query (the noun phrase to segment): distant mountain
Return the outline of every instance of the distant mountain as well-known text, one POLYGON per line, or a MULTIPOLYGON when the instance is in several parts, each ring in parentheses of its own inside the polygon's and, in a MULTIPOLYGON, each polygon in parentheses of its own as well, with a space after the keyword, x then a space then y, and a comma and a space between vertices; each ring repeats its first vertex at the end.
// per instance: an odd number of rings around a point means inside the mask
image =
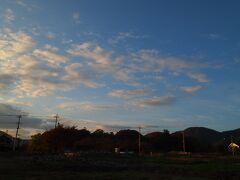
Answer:
POLYGON ((222 134, 222 138, 220 142, 227 143, 231 142, 233 139, 233 142, 238 142, 239 144, 240 140, 240 129, 234 129, 236 130, 223 131, 222 134))
MULTIPOLYGON (((3 146, 4 147, 12 148, 13 142, 15 139, 15 138, 8 134, 2 131, 0 131, 0 150, 3 146)), ((20 147, 30 142, 29 141, 29 140, 22 139, 18 139, 18 143, 19 147, 20 147)))
POLYGON ((233 136, 234 139, 234 137, 239 139, 240 137, 240 128, 237 129, 228 131, 223 131, 222 133, 224 137, 225 138, 233 136))
MULTIPOLYGON (((218 143, 223 142, 227 144, 231 142, 231 136, 233 137, 233 141, 240 141, 240 127, 239 129, 231 130, 227 131, 219 132, 215 130, 204 127, 191 127, 184 130, 185 137, 190 137, 198 139, 201 142, 210 144, 214 144, 218 143)), ((177 136, 182 136, 182 131, 179 131, 172 133, 172 135, 177 136)))
POLYGON ((12 136, 2 131, 0 131, 0 138, 4 138, 3 137, 12 141, 12 136))
MULTIPOLYGON (((202 127, 191 127, 184 130, 185 137, 191 137, 197 139, 201 142, 210 144, 221 140, 223 137, 222 133, 208 128, 202 127)), ((182 131, 178 131, 174 133, 171 135, 179 136, 181 135, 182 137, 182 131)))

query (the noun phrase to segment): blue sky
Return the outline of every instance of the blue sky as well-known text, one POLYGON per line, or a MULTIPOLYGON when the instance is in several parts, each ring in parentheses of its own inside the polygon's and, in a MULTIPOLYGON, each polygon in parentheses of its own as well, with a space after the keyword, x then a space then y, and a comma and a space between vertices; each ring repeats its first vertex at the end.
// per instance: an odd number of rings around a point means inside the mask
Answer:
MULTIPOLYGON (((173 131, 192 126, 203 126, 220 130, 239 128, 240 81, 240 39, 239 35, 240 27, 240 5, 239 1, 175 0, 133 0, 129 1, 107 0, 71 0, 67 1, 61 0, 38 0, 34 1, 20 0, 1 0, 0 16, 0 110, 2 114, 24 111, 29 114, 27 122, 22 124, 26 135, 52 127, 52 123, 49 119, 55 114, 59 114, 61 122, 67 125, 77 125, 81 128, 85 126, 91 129, 102 128, 108 131, 141 125, 148 131, 167 129, 173 131)), ((14 128, 14 119, 8 119, 13 125, 9 127, 3 122, 1 126, 3 130, 14 128)), ((1 121, 5 122, 6 118, 1 117, 1 121)))

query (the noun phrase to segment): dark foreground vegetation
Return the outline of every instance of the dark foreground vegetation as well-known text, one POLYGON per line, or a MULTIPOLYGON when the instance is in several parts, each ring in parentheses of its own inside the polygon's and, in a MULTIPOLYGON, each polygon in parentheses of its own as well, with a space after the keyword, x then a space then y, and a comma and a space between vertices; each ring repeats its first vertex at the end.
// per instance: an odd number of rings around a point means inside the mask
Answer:
POLYGON ((198 155, 200 154, 180 156, 182 155, 160 154, 153 156, 122 155, 118 154, 88 153, 82 153, 70 158, 63 155, 41 155, 43 156, 4 153, 0 155, 0 179, 7 180, 45 180, 54 179, 58 180, 87 179, 101 179, 106 180, 135 179, 158 180, 156 179, 177 180, 203 180, 207 179, 226 180, 238 180, 240 177, 240 161, 239 157, 209 155, 198 155))

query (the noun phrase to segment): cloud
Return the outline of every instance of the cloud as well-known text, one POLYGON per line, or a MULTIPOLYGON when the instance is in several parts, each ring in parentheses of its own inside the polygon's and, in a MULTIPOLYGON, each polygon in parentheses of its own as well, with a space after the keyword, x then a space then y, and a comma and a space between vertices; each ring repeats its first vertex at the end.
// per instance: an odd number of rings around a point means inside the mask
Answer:
MULTIPOLYGON (((46 43, 43 47, 39 47, 39 43, 35 41, 33 37, 23 31, 14 32, 6 28, 0 30, 0 89, 1 93, 8 93, 19 98, 26 97, 48 96, 60 91, 69 91, 81 85, 91 88, 96 88, 104 86, 100 81, 104 82, 105 78, 114 78, 109 81, 114 81, 118 83, 124 83, 125 85, 138 86, 136 90, 128 90, 118 89, 108 93, 109 96, 127 98, 146 95, 148 93, 146 89, 140 89, 141 83, 145 77, 164 79, 164 73, 173 74, 183 74, 200 82, 209 82, 208 78, 204 75, 199 73, 194 73, 194 70, 200 67, 206 67, 205 64, 199 62, 192 59, 182 58, 171 56, 163 56, 156 50, 142 50, 132 53, 128 53, 120 55, 113 51, 105 48, 96 43, 89 42, 85 42, 77 44, 73 44, 65 50, 46 43), (77 57, 79 61, 76 64, 77 57)), ((120 33, 119 35, 125 38, 135 36, 127 33, 120 33)))
POLYGON ((19 56, 16 61, 14 61, 17 67, 22 67, 20 68, 16 68, 12 70, 12 74, 14 73, 16 77, 15 83, 15 86, 12 92, 19 97, 29 96, 32 97, 43 96, 47 96, 53 94, 56 90, 60 90, 64 91, 69 90, 71 89, 70 85, 62 80, 61 79, 61 69, 54 67, 48 66, 45 62, 45 65, 43 62, 32 56, 22 55, 24 56, 19 56))
POLYGON ((210 81, 206 75, 201 73, 188 73, 188 76, 192 79, 197 80, 197 81, 202 83, 206 83, 210 81))
POLYGON ((172 56, 166 56, 160 55, 158 51, 156 50, 151 50, 143 49, 135 53, 132 53, 131 56, 133 58, 134 62, 135 63, 131 64, 131 68, 134 70, 145 72, 162 72, 163 70, 167 70, 177 72, 183 72, 183 70, 197 68, 205 66, 204 64, 200 64, 196 61, 189 59, 180 58, 172 56))
POLYGON ((1 31, 0 32, 0 60, 3 60, 10 59, 17 56, 18 55, 24 53, 28 51, 34 47, 36 42, 35 41, 32 37, 21 31, 15 32, 13 32, 9 29, 5 29, 1 31))
POLYGON ((102 85, 99 84, 94 82, 93 83, 93 78, 89 72, 84 72, 83 67, 82 69, 82 64, 78 63, 74 63, 65 67, 65 71, 66 73, 64 77, 63 76, 63 80, 65 80, 71 83, 76 84, 83 84, 88 87, 92 88, 96 88, 102 85))
POLYGON ((18 115, 22 115, 19 132, 19 137, 24 139, 28 139, 33 135, 37 133, 41 133, 47 130, 54 128, 54 120, 52 116, 39 117, 37 116, 32 115, 27 112, 20 109, 15 106, 8 104, 4 103, 0 103, 0 130, 9 132, 7 133, 15 137, 16 130, 18 118, 18 115))
POLYGON ((8 90, 9 90, 10 86, 11 87, 15 80, 15 77, 11 75, 7 74, 1 74, 0 72, 0 92, 4 92, 8 90))
POLYGON ((37 65, 41 63, 36 59, 36 58, 31 55, 21 55, 17 57, 15 63, 19 63, 22 68, 23 66, 23 69, 31 67, 32 68, 37 65))
POLYGON ((4 21, 8 23, 12 23, 15 19, 15 15, 13 11, 10 9, 6 9, 4 15, 4 21))
POLYGON ((174 103, 176 99, 174 96, 154 96, 154 97, 146 99, 136 101, 131 103, 133 106, 142 108, 146 107, 155 106, 165 106, 170 105, 174 103))
POLYGON ((23 106, 28 107, 32 107, 32 103, 31 102, 17 101, 17 99, 16 98, 12 98, 7 100, 3 103, 16 106, 25 107, 23 106))
POLYGON ((130 98, 132 97, 146 95, 148 92, 149 91, 145 89, 141 89, 139 90, 114 90, 108 93, 109 96, 115 97, 130 98))
POLYGON ((73 13, 72 17, 75 23, 78 24, 80 23, 80 14, 78 12, 74 12, 76 13, 73 13))
POLYGON ((181 87, 182 90, 187 93, 193 93, 198 91, 202 89, 202 86, 198 86, 200 85, 196 86, 187 86, 181 87))
POLYGON ((65 65, 70 60, 67 56, 60 54, 58 48, 49 44, 45 44, 43 48, 34 48, 38 43, 29 35, 22 31, 14 32, 9 29, 0 29, 0 92, 5 93, 12 94, 19 98, 28 97, 48 96, 53 94, 57 91, 68 91, 76 87, 80 84, 82 84, 88 87, 95 88, 103 85, 93 81, 96 79, 96 73, 86 67, 82 68, 76 63, 65 65))
POLYGON ((113 63, 111 61, 111 60, 113 52, 104 50, 103 48, 95 44, 88 42, 86 42, 81 44, 75 45, 73 45, 71 49, 68 50, 69 53, 74 56, 79 56, 92 60, 96 63, 102 66, 108 66, 113 63))
POLYGON ((44 47, 44 49, 50 50, 51 51, 56 52, 60 49, 56 47, 49 44, 45 44, 44 47))
POLYGON ((57 96, 56 99, 67 100, 74 100, 72 98, 63 96, 57 96))
POLYGON ((36 48, 33 52, 33 55, 37 58, 47 62, 53 65, 59 65, 61 63, 65 63, 69 60, 68 59, 66 56, 58 54, 58 53, 47 50, 37 49, 36 48))
MULTIPOLYGON (((34 56, 30 55, 24 55, 18 56, 15 61, 12 62, 15 66, 11 69, 8 68, 8 74, 15 76, 14 83, 15 86, 12 92, 19 97, 28 96, 32 97, 52 95, 57 90, 63 91, 67 91, 71 89, 77 84, 72 82, 63 80, 64 73, 64 69, 60 66, 55 66, 51 64, 46 63, 42 60, 38 59, 44 57, 54 59, 54 62, 62 58, 58 59, 58 56, 52 56, 46 53, 39 57, 36 53, 34 56)), ((47 50, 43 52, 48 52, 47 50)))
POLYGON ((96 44, 89 42, 84 42, 86 43, 72 45, 72 48, 68 50, 68 54, 69 53, 73 56, 83 57, 84 58, 90 61, 88 64, 90 68, 94 69, 96 72, 101 73, 110 74, 116 79, 127 82, 132 81, 132 79, 129 75, 129 69, 122 67, 123 61, 124 60, 120 57, 116 57, 114 56, 114 52, 103 49, 102 47, 96 44))
POLYGON ((57 73, 55 68, 52 69, 47 67, 41 67, 41 64, 40 66, 36 66, 31 68, 30 67, 22 70, 19 72, 19 80, 15 82, 15 88, 10 92, 14 93, 18 97, 23 97, 27 96, 29 97, 48 96, 54 94, 54 92, 59 91, 67 91, 72 89, 71 85, 69 83, 62 80, 58 76, 58 71, 57 73))
POLYGON ((55 68, 51 63, 57 64, 67 61, 66 57, 59 55, 55 52, 52 52, 48 50, 34 49, 36 42, 31 36, 22 31, 14 32, 9 29, 1 29, 0 32, 0 92, 5 93, 17 95, 17 97, 30 96, 32 97, 49 95, 53 93, 58 88, 62 90, 70 89, 69 87, 70 85, 60 79, 61 67, 55 68), (45 61, 52 62, 46 64, 45 61), (49 64, 53 66, 51 68, 49 64))
POLYGON ((52 95, 55 91, 59 90, 60 91, 67 91, 72 89, 70 85, 69 84, 58 79, 57 78, 52 80, 51 79, 47 77, 48 78, 40 78, 36 80, 33 78, 25 78, 18 82, 16 87, 12 92, 16 94, 18 97, 22 97, 26 96, 30 97, 47 96, 52 95))
POLYGON ((234 64, 238 65, 239 63, 240 65, 240 58, 239 57, 235 57, 233 60, 234 64))
MULTIPOLYGON (((20 138, 24 138, 28 139, 32 135, 36 134, 37 133, 41 133, 52 128, 54 128, 54 120, 52 116, 50 116, 43 118, 39 118, 25 112, 13 106, 8 104, 4 104, 0 103, 0 114, 3 115, 8 115, 6 116, 0 116, 0 122, 1 126, 0 130, 4 131, 8 131, 8 133, 14 136, 15 136, 16 130, 16 123, 18 120, 18 115, 23 115, 21 121, 19 135, 20 138)), ((106 124, 95 120, 81 119, 77 119, 75 120, 67 118, 63 116, 60 116, 59 122, 65 126, 75 126, 79 128, 81 128, 86 127, 88 130, 93 131, 99 128, 109 132, 116 132, 120 130, 127 129, 137 129, 138 125, 130 125, 130 126, 118 124, 106 124)), ((158 126, 148 125, 146 124, 142 124, 141 127, 143 128, 142 131, 143 133, 151 131, 154 129, 159 128, 158 126)), ((100 109, 98 105, 98 110, 103 110, 102 105, 100 109)), ((103 107, 107 109, 110 107, 103 107)), ((89 110, 90 109, 88 107, 87 110, 89 110)), ((90 110, 92 110, 91 106, 90 110)))
POLYGON ((131 32, 120 32, 114 37, 109 39, 108 42, 111 44, 116 44, 127 39, 137 39, 146 37, 144 36, 140 36, 136 35, 131 32))
POLYGON ((17 115, 26 114, 24 112, 19 109, 13 107, 13 106, 6 104, 0 103, 0 114, 11 115, 17 115))
MULTIPOLYGON (((33 97, 42 96, 46 96, 54 94, 57 91, 68 91, 76 87, 80 84, 92 88, 96 88, 102 85, 93 81, 94 77, 92 77, 90 73, 86 71, 79 68, 78 63, 74 63, 66 66, 61 67, 49 66, 41 62, 34 65, 34 61, 32 62, 34 66, 30 66, 30 61, 29 62, 27 67, 23 65, 21 71, 18 72, 20 79, 16 84, 16 86, 13 92, 19 96, 19 97, 24 96, 29 96, 33 97)), ((29 60, 31 60, 32 57, 29 57, 29 60)))
MULTIPOLYGON (((21 110, 11 105, 7 104, 0 103, 0 115, 1 113, 0 119, 1 129, 8 129, 14 133, 15 133, 15 131, 18 119, 18 115, 22 115, 21 123, 20 125, 21 129, 24 128, 25 130, 29 129, 33 129, 37 130, 38 129, 42 129, 42 131, 45 124, 46 124, 45 120, 43 120, 39 118, 35 118, 28 115, 28 113, 21 110)), ((24 137, 26 136, 24 135, 23 135, 24 137)), ((23 137, 21 136, 20 136, 21 138, 23 137)))
POLYGON ((27 3, 23 1, 25 0, 16 0, 16 2, 15 0, 16 4, 28 10, 29 11, 33 11, 31 10, 36 9, 39 8, 35 5, 29 3, 31 2, 27 2, 27 3))
POLYGON ((221 35, 217 33, 210 33, 208 36, 209 39, 215 40, 221 38, 221 35))
POLYGON ((109 124, 105 124, 97 123, 95 127, 95 129, 101 129, 105 131, 106 132, 113 132, 115 133, 121 130, 137 129, 136 127, 123 125, 113 124, 114 125, 109 124))
POLYGON ((54 39, 56 36, 56 34, 52 32, 48 32, 46 35, 47 38, 50 39, 54 39))
POLYGON ((115 106, 111 104, 98 104, 90 102, 64 102, 66 103, 62 103, 58 105, 58 108, 61 109, 69 111, 75 111, 77 110, 80 111, 78 110, 82 111, 80 110, 86 111, 90 111, 105 110, 114 108, 115 106))
MULTIPOLYGON (((101 129, 105 131, 106 132, 117 132, 121 130, 132 129, 138 130, 139 125, 124 125, 117 123, 119 124, 108 124, 104 123, 94 120, 83 119, 73 120, 66 118, 61 118, 61 123, 65 125, 66 126, 73 126, 78 127, 80 128, 85 127, 89 130, 93 132, 94 131, 97 129, 101 129)), ((144 134, 155 131, 159 129, 159 126, 144 124, 142 124, 141 127, 142 127, 141 132, 144 134)), ((116 120, 120 122, 122 121, 120 120, 116 120)))
POLYGON ((89 42, 85 42, 80 44, 74 44, 67 52, 73 56, 77 57, 81 57, 86 60, 82 65, 91 69, 97 74, 101 74, 105 76, 109 74, 116 79, 133 86, 137 86, 141 85, 140 81, 145 77, 151 77, 156 80, 155 76, 151 75, 154 73, 158 73, 157 76, 161 79, 165 79, 161 73, 166 73, 174 75, 185 75, 200 82, 207 82, 209 81, 205 75, 198 73, 188 73, 190 72, 194 72, 194 70, 199 70, 199 68, 206 68, 208 65, 202 62, 197 59, 189 58, 184 58, 172 56, 166 56, 162 55, 156 50, 151 50, 143 49, 139 51, 128 54, 124 56, 116 56, 116 52, 107 50, 97 44, 89 42), (143 73, 147 76, 139 76, 140 73, 143 73))

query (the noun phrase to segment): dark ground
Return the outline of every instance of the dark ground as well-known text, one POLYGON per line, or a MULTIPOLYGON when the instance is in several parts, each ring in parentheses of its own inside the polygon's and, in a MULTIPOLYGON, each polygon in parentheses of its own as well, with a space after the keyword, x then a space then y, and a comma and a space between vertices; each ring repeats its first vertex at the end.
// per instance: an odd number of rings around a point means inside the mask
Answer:
POLYGON ((108 180, 112 179, 116 180, 121 179, 131 179, 135 180, 142 179, 148 179, 153 180, 158 179, 175 180, 203 180, 207 179, 226 180, 236 180, 240 179, 240 157, 237 156, 234 158, 230 156, 200 155, 190 155, 186 156, 172 155, 144 156, 140 157, 132 155, 95 154, 82 154, 69 160, 63 156, 30 156, 17 154, 1 153, 0 156, 0 180, 38 180, 42 179, 46 180, 51 179, 61 180, 80 179, 101 179, 108 180))

